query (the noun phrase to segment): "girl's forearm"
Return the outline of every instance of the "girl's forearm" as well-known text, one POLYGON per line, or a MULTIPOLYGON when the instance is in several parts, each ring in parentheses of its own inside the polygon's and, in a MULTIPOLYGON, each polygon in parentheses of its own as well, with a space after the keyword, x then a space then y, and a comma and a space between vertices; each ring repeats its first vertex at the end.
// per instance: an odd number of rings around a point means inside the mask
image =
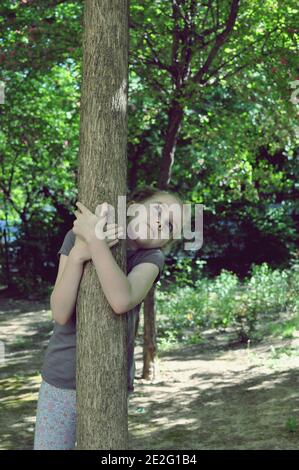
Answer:
POLYGON ((88 243, 91 253, 93 262, 104 293, 108 301, 115 313, 122 313, 126 310, 126 306, 129 305, 131 294, 131 287, 126 275, 124 273, 120 268, 114 258, 105 240, 100 240, 95 237, 88 241, 88 243))
POLYGON ((71 250, 68 257, 64 270, 58 283, 55 287, 50 298, 50 304, 54 320, 63 326, 70 318, 75 308, 78 291, 79 286, 83 271, 83 262, 77 259, 71 250))

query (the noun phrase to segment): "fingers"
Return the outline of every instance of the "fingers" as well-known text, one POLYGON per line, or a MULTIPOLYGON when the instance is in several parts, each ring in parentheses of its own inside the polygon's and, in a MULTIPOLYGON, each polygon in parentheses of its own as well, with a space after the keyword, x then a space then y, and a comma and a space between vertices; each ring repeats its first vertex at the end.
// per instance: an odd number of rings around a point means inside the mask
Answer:
POLYGON ((85 206, 80 202, 78 200, 75 204, 81 211, 83 213, 91 213, 91 211, 85 206))
POLYGON ((107 243, 109 247, 113 246, 119 242, 119 239, 114 239, 116 240, 111 240, 107 241, 107 243))
POLYGON ((117 224, 112 224, 110 225, 115 225, 115 227, 112 227, 104 231, 105 238, 115 238, 123 235, 123 228, 116 225, 117 224))
POLYGON ((101 205, 97 205, 95 211, 95 215, 98 217, 100 217, 101 213, 101 205))
POLYGON ((104 203, 97 205, 95 211, 95 215, 99 218, 108 213, 108 206, 107 202, 104 202, 104 203))
POLYGON ((75 239, 75 243, 78 242, 76 243, 80 242, 84 242, 85 244, 85 242, 84 238, 80 235, 77 234, 75 239))
MULTIPOLYGON (((105 216, 103 215, 108 215, 109 209, 108 203, 107 202, 103 202, 102 204, 96 206, 95 213, 98 217, 105 216)), ((82 213, 86 212, 87 213, 92 213, 84 204, 79 201, 78 200, 75 204, 81 211, 82 213)))
POLYGON ((122 230, 123 232, 123 227, 115 223, 109 224, 108 223, 106 224, 107 230, 122 230))
MULTIPOLYGON (((106 202, 96 206, 95 213, 94 214, 83 204, 79 201, 78 201, 75 203, 78 209, 74 211, 74 216, 78 219, 80 215, 87 214, 96 215, 99 219, 95 226, 95 233, 98 238, 109 238, 109 240, 113 241, 117 238, 122 236, 124 233, 124 228, 115 223, 108 223, 109 207, 108 203, 106 202)), ((77 220, 75 220, 73 225, 76 226, 77 220)), ((113 243, 114 245, 117 241, 113 243)))
POLYGON ((103 217, 107 217, 108 213, 108 203, 106 202, 96 206, 95 213, 95 215, 100 218, 103 217))

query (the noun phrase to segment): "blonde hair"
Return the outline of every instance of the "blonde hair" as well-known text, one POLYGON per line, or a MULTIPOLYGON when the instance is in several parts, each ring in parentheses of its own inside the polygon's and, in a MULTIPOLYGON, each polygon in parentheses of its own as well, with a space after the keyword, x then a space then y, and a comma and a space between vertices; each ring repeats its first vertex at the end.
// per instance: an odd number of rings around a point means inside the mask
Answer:
MULTIPOLYGON (((137 203, 142 202, 156 195, 161 194, 165 194, 170 195, 176 199, 179 204, 183 207, 182 199, 178 191, 175 192, 171 190, 166 190, 160 189, 152 185, 144 185, 143 187, 137 188, 127 195, 127 202, 128 204, 134 201, 137 203)), ((178 239, 173 239, 170 235, 170 237, 166 244, 159 248, 163 251, 165 255, 169 254, 174 245, 180 240, 178 239)))

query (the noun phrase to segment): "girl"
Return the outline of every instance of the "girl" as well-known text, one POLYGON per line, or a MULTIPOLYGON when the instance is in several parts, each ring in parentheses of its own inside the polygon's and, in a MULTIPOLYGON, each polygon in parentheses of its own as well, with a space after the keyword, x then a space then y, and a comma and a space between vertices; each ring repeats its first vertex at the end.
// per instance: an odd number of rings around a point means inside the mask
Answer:
MULTIPOLYGON (((121 270, 112 255, 110 247, 116 244, 122 230, 115 224, 107 225, 106 231, 102 228, 103 239, 99 240, 95 235, 96 231, 95 227, 99 220, 105 224, 107 213, 100 219, 79 202, 75 203, 81 212, 75 211, 76 219, 73 226, 67 233, 58 254, 60 254, 58 273, 50 300, 51 308, 54 321, 54 329, 47 348, 41 373, 42 379, 38 399, 34 441, 34 450, 61 450, 74 449, 76 440, 76 300, 85 261, 93 260, 105 296, 116 314, 127 314, 128 395, 134 392, 133 386, 135 369, 134 354, 134 342, 139 320, 140 306, 153 284, 160 279, 165 259, 165 254, 173 243, 172 235, 177 227, 181 227, 182 202, 176 194, 147 186, 133 192, 129 205, 135 203, 141 204, 145 209, 139 222, 146 232, 145 237, 133 239, 126 237, 127 259, 127 277, 121 270), (175 203, 179 210, 169 214, 168 207, 175 203), (154 220, 150 211, 150 204, 154 211, 154 220), (153 236, 154 231, 158 232, 158 238, 153 236), (113 232, 116 238, 110 238, 113 232), (165 234, 171 234, 167 239, 165 234)), ((132 217, 127 217, 127 221, 131 222, 132 217)), ((105 209, 105 202, 100 208, 105 209)))

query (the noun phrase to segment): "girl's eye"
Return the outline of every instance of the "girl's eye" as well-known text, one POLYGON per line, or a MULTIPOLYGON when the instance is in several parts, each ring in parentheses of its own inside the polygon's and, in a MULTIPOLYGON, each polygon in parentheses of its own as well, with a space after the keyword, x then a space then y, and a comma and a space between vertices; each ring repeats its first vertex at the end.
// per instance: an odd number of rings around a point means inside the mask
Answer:
MULTIPOLYGON (((161 215, 162 210, 162 206, 161 205, 157 205, 158 210, 161 215)), ((169 227, 171 232, 173 231, 173 225, 170 221, 169 223, 169 227)))

